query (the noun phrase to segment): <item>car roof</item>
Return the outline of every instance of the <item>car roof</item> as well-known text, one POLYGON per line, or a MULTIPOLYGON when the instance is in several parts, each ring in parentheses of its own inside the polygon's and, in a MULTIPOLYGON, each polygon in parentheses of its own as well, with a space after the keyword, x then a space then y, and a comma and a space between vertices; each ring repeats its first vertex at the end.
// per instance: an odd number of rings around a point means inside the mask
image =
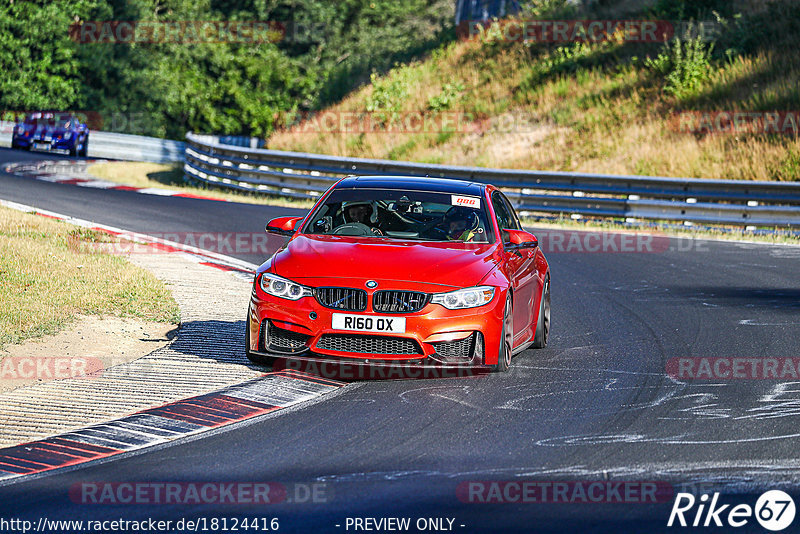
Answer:
POLYGON ((473 195, 482 195, 485 185, 480 183, 445 178, 425 177, 391 176, 352 176, 344 179, 339 182, 337 189, 346 188, 358 189, 362 188, 379 189, 406 189, 422 191, 438 192, 473 195))

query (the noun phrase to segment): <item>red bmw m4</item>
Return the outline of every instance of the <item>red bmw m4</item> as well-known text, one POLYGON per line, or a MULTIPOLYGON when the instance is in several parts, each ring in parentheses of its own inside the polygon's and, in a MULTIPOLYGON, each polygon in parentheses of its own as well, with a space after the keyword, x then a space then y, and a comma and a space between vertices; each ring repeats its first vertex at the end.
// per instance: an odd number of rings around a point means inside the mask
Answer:
POLYGON ((266 231, 290 237, 287 243, 258 269, 254 281, 246 328, 246 354, 251 361, 265 364, 277 358, 335 361, 351 364, 465 366, 507 371, 513 355, 529 347, 542 348, 547 344, 550 324, 550 275, 548 263, 534 236, 523 230, 510 202, 501 191, 490 185, 445 179, 396 177, 352 177, 343 179, 325 193, 305 218, 283 217, 269 221, 266 231))

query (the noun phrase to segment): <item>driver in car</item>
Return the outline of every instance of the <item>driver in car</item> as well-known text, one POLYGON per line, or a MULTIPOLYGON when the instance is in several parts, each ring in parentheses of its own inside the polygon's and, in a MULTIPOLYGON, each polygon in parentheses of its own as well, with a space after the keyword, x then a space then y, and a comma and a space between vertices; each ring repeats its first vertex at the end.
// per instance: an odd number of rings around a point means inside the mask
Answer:
POLYGON ((478 217, 474 210, 464 207, 454 206, 447 211, 443 217, 443 228, 447 236, 447 239, 451 241, 471 241, 480 233, 478 217))
POLYGON ((376 203, 371 201, 354 201, 344 202, 342 206, 344 220, 345 224, 359 223, 368 226, 372 232, 378 235, 383 235, 378 226, 378 212, 376 203))

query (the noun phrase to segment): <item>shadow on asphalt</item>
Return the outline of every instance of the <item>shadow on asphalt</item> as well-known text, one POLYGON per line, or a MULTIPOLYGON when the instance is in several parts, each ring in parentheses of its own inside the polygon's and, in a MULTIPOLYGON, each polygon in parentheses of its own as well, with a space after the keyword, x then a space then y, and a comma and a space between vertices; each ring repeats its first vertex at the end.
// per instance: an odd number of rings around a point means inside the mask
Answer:
POLYGON ((800 289, 788 288, 736 288, 720 286, 695 286, 689 287, 683 286, 670 289, 670 293, 679 295, 694 299, 701 299, 717 306, 780 309, 796 312, 800 307, 800 289))
POLYGON ((408 380, 429 379, 470 379, 488 375, 492 373, 491 369, 472 367, 444 367, 436 365, 425 366, 410 364, 402 361, 389 365, 370 365, 355 361, 338 361, 323 357, 322 361, 310 361, 291 358, 277 358, 270 364, 254 364, 247 359, 244 349, 245 341, 245 321, 225 321, 210 320, 188 322, 181 325, 177 338, 171 345, 171 349, 189 356, 211 359, 221 362, 245 365, 254 370, 266 372, 290 370, 302 372, 333 380, 349 382, 354 381, 408 380))

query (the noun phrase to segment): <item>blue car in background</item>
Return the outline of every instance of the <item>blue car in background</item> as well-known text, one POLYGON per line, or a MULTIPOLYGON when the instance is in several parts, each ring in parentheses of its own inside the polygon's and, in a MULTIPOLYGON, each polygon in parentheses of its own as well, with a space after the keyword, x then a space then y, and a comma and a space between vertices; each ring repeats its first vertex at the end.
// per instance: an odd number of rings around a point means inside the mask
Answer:
POLYGON ((12 148, 27 150, 53 150, 66 151, 73 156, 87 157, 89 134, 88 127, 77 118, 74 114, 62 112, 36 112, 26 115, 25 119, 14 127, 12 138, 12 148))

